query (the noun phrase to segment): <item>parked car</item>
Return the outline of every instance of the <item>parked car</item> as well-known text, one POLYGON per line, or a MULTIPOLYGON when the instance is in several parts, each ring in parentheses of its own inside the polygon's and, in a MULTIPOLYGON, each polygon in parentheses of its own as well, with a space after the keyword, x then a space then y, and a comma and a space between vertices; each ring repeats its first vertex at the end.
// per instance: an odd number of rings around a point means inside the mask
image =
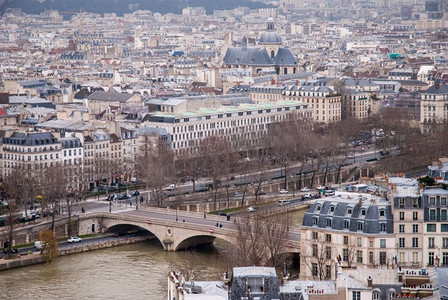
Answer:
POLYGON ((235 192, 234 195, 236 197, 243 197, 243 193, 237 192, 235 192))
POLYGON ((116 198, 118 198, 116 194, 110 194, 107 199, 107 201, 113 201, 118 199, 116 198))
POLYGON ((303 192, 308 192, 311 190, 307 187, 304 187, 300 190, 303 192))
POLYGON ((139 196, 140 194, 141 193, 137 190, 136 190, 132 192, 131 195, 131 196, 136 197, 134 196, 139 196))
POLYGON ((306 193, 304 196, 304 198, 310 199, 314 197, 313 196, 311 193, 306 193))
POLYGON ((266 193, 264 191, 260 190, 255 194, 258 195, 266 195, 266 193))
POLYGON ((42 250, 43 246, 44 248, 45 242, 43 241, 35 241, 34 246, 36 250, 42 250))
POLYGON ((280 194, 287 194, 290 192, 286 189, 282 189, 278 192, 280 192, 280 194))
POLYGON ((67 241, 69 243, 77 243, 82 241, 83 240, 79 237, 75 237, 77 236, 73 237, 69 237, 67 241))
POLYGON ((251 206, 248 208, 248 212, 255 212, 256 211, 256 207, 255 206, 251 206))
MULTIPOLYGON (((11 253, 19 253, 17 248, 11 248, 11 253)), ((8 254, 9 252, 8 248, 4 248, 3 252, 4 254, 8 254)))
POLYGON ((217 215, 222 216, 227 216, 227 214, 223 212, 218 212, 217 215))
POLYGON ((119 200, 122 200, 129 199, 129 195, 127 194, 123 194, 119 196, 119 200))

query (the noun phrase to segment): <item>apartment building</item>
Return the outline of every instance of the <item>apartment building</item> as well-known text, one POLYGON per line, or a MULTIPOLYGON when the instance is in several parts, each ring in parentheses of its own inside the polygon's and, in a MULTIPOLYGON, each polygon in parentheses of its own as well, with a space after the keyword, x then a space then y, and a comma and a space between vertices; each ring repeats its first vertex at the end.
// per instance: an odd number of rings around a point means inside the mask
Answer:
POLYGON ((346 89, 342 98, 342 118, 352 118, 356 119, 361 120, 367 119, 371 112, 370 108, 370 104, 371 100, 367 92, 362 91, 354 89, 346 89))
POLYGON ((304 279, 317 279, 319 274, 325 274, 326 279, 334 279, 336 266, 333 261, 338 260, 338 265, 347 267, 374 268, 381 266, 387 267, 395 264, 395 237, 393 233, 393 218, 389 201, 382 197, 368 194, 341 192, 336 192, 336 196, 323 198, 315 202, 305 214, 302 225, 301 269, 304 279))
POLYGON ((168 147, 174 151, 176 155, 191 153, 198 151, 201 141, 209 136, 219 136, 225 138, 233 149, 240 151, 244 151, 256 148, 262 136, 266 134, 271 123, 284 121, 290 118, 296 118, 311 119, 311 113, 306 103, 295 101, 281 101, 274 103, 242 104, 235 106, 222 106, 216 109, 203 108, 193 111, 186 111, 182 113, 166 113, 160 112, 151 114, 144 123, 144 126, 165 129, 170 136, 167 140, 168 147))
POLYGON ((420 117, 420 123, 425 124, 448 124, 448 84, 438 84, 432 86, 425 91, 421 94, 420 117))
POLYGON ((428 188, 422 191, 423 217, 425 224, 423 231, 424 238, 423 243, 423 250, 424 254, 422 260, 423 267, 436 265, 437 266, 448 266, 448 201, 448 191, 441 188, 428 188))
POLYGON ((394 231, 396 239, 397 257, 397 263, 402 267, 423 267, 422 261, 423 257, 424 237, 423 206, 418 185, 402 185, 400 186, 395 186, 392 188, 394 224, 394 231))
POLYGON ((53 165, 53 164, 61 161, 61 145, 59 140, 50 132, 38 132, 34 133, 14 132, 12 134, 3 138, 3 144, 1 156, 2 161, 3 171, 1 175, 3 179, 9 175, 15 167, 27 165, 30 170, 38 171, 53 165))

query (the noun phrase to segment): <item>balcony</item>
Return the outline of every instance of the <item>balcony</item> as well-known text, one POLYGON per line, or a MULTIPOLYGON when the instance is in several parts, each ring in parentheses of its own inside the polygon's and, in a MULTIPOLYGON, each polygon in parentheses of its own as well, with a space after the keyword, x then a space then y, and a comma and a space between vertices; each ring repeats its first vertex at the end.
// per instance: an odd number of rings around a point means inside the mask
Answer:
POLYGON ((429 297, 433 295, 433 290, 434 290, 431 284, 413 285, 406 284, 401 287, 402 292, 412 296, 417 297, 421 299, 427 297, 429 297))
POLYGON ((399 271, 399 277, 401 274, 403 285, 406 286, 420 286, 426 284, 430 282, 430 278, 428 273, 426 269, 401 269, 403 270, 399 271))

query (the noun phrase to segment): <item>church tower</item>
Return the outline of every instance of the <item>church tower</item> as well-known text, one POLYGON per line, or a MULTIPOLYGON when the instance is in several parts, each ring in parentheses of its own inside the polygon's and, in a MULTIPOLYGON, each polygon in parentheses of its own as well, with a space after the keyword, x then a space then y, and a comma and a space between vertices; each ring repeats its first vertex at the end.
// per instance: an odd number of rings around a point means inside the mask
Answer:
POLYGON ((280 36, 275 30, 274 24, 274 20, 270 17, 267 21, 267 28, 266 32, 263 33, 260 38, 259 43, 262 47, 264 47, 270 57, 273 58, 277 55, 279 49, 282 45, 282 40, 280 36))

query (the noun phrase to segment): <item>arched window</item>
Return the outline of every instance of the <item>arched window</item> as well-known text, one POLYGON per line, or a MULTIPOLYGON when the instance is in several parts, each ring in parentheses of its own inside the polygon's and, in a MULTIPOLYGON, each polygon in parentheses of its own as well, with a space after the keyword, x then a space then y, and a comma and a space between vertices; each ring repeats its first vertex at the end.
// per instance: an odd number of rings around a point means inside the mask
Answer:
POLYGON ((284 70, 284 74, 288 74, 288 70, 285 66, 284 70))
POLYGON ((372 300, 379 300, 380 298, 380 292, 376 291, 375 290, 372 294, 372 300))
POLYGON ((273 50, 271 50, 271 58, 274 58, 275 56, 275 51, 273 50))

